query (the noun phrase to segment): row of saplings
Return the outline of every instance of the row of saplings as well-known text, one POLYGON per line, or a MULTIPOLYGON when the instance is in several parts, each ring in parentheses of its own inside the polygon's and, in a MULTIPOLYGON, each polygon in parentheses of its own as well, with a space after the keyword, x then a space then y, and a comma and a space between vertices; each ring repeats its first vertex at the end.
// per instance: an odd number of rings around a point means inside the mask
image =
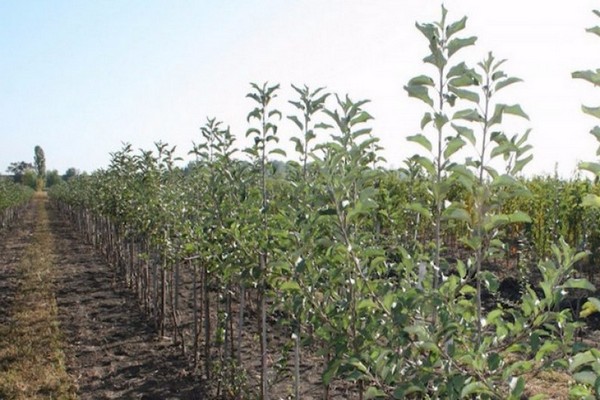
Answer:
MULTIPOLYGON (((173 339, 213 385, 217 396, 243 398, 276 396, 342 398, 474 398, 517 399, 526 394, 538 399, 545 395, 526 385, 549 370, 566 379, 563 388, 573 398, 593 398, 600 394, 600 353, 575 339, 580 326, 572 309, 559 306, 572 293, 595 289, 587 279, 576 277, 575 267, 584 257, 556 235, 548 239, 538 225, 548 216, 528 215, 521 199, 527 196, 524 183, 515 177, 531 159, 526 134, 508 137, 500 132, 504 116, 527 118, 520 106, 495 102, 497 92, 520 80, 506 75, 491 53, 473 69, 456 58, 462 48, 475 44, 476 38, 456 37, 466 26, 466 18, 450 23, 443 7, 440 22, 416 25, 428 40, 430 53, 424 60, 435 73, 412 78, 404 89, 427 105, 421 124, 424 133, 409 137, 425 151, 411 159, 400 198, 383 183, 390 174, 378 168, 378 142, 366 125, 372 117, 362 108, 367 102, 338 97, 332 107, 323 89, 294 88, 300 97, 290 102, 298 114, 288 116, 301 133, 293 138, 301 163, 275 163, 268 158, 280 154, 278 124, 282 114, 272 106, 279 86, 255 85, 248 96, 256 105, 248 117, 254 145, 244 150, 250 162, 235 159, 234 136, 213 119, 201 129, 203 142, 193 147, 199 161, 185 170, 175 167, 174 150, 159 142, 156 150, 133 154, 129 145, 113 155, 110 169, 76 179, 52 192, 53 201, 105 255, 136 294, 162 336, 171 331, 173 339), (486 266, 498 264, 510 249, 501 239, 509 236, 525 226, 550 256, 539 257, 533 281, 523 283, 518 297, 511 303, 500 297, 498 277, 486 266), (471 147, 474 156, 459 164, 457 157, 471 147), (321 132, 333 132, 329 141, 316 141, 321 132), (504 163, 501 173, 493 168, 497 160, 504 163), (461 196, 452 191, 459 184, 461 196)), ((584 317, 600 308, 600 302, 592 297, 579 310, 584 317)), ((600 205, 599 199, 591 193, 581 200, 582 206, 600 205)), ((591 71, 576 73, 575 77, 594 81, 597 77, 591 71)), ((600 174, 600 164, 586 163, 581 167, 600 174)), ((584 111, 600 117, 596 108, 584 107, 584 111)))

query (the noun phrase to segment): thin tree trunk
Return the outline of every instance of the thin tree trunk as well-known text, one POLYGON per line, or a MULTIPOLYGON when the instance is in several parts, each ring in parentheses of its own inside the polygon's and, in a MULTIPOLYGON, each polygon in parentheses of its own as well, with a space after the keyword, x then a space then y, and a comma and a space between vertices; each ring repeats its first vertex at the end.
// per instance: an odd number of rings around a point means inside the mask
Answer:
POLYGON ((210 302, 208 290, 208 277, 207 266, 204 264, 202 267, 202 286, 204 305, 204 332, 205 336, 204 345, 205 371, 206 378, 210 379, 212 363, 211 364, 210 349, 210 338, 211 334, 210 313, 210 302))
POLYGON ((267 333, 266 290, 266 278, 264 275, 266 273, 267 257, 265 253, 261 253, 260 258, 260 262, 261 270, 263 275, 262 280, 260 287, 260 303, 259 307, 261 316, 260 320, 261 358, 261 396, 263 400, 269 400, 268 383, 268 364, 267 333))

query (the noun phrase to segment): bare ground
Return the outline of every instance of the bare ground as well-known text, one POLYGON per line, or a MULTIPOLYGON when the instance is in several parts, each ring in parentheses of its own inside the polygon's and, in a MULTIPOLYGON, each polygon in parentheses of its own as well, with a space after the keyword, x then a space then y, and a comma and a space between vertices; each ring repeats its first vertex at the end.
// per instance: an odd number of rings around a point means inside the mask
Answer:
POLYGON ((160 341, 144 319, 131 294, 118 284, 111 270, 90 245, 84 244, 75 234, 68 224, 51 211, 51 230, 55 237, 57 273, 57 300, 61 325, 67 342, 68 371, 76 378, 80 399, 203 399, 202 385, 186 372, 186 362, 171 342, 160 341))
MULTIPOLYGON (((66 358, 66 367, 80 399, 205 399, 203 385, 194 377, 186 373, 187 362, 170 342, 158 340, 156 335, 144 320, 132 296, 123 288, 117 284, 110 269, 91 246, 84 244, 76 235, 70 226, 50 209, 45 198, 36 198, 25 214, 19 226, 0 234, 0 327, 14 318, 15 297, 22 282, 19 266, 32 237, 39 212, 35 206, 42 201, 49 216, 46 220, 51 238, 52 248, 47 249, 52 260, 53 270, 50 277, 53 281, 54 296, 58 311, 57 319, 66 358)), ((11 360, 0 360, 7 369, 11 369, 11 360)))

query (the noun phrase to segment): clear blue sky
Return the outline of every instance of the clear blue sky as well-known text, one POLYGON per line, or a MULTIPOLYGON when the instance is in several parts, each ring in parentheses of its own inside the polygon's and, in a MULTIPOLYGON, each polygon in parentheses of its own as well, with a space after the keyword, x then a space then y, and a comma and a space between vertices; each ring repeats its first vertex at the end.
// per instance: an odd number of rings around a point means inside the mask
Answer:
MULTIPOLYGON (((420 114, 425 110, 417 100, 409 99, 401 87, 413 76, 430 70, 420 62, 428 47, 413 23, 431 21, 438 18, 440 2, 417 0, 294 0, 114 1, 0 1, 0 172, 4 172, 11 161, 32 161, 34 145, 41 145, 46 153, 48 168, 64 172, 69 166, 88 171, 107 166, 110 152, 120 149, 122 141, 148 149, 158 139, 178 146, 178 154, 185 157, 207 116, 222 119, 241 139, 247 127, 244 119, 252 104, 244 97, 251 81, 280 83, 283 87, 277 104, 284 114, 292 111, 286 101, 291 98, 290 84, 328 87, 332 91, 373 101, 367 108, 375 117, 374 133, 381 138, 389 164, 397 167, 417 149, 405 142, 405 137, 419 131, 420 114)), ((552 173, 556 162, 562 175, 570 176, 579 160, 595 159, 596 143, 587 132, 596 122, 579 111, 581 103, 600 106, 600 90, 569 78, 572 70, 600 68, 600 41, 583 30, 600 22, 590 11, 598 5, 596 1, 554 2, 447 0, 451 20, 469 15, 466 34, 479 36, 478 45, 466 53, 467 58, 477 62, 491 49, 499 58, 508 58, 505 71, 526 81, 505 91, 503 102, 520 102, 532 121, 508 127, 519 131, 531 127, 535 159, 528 169, 528 173, 552 173)))

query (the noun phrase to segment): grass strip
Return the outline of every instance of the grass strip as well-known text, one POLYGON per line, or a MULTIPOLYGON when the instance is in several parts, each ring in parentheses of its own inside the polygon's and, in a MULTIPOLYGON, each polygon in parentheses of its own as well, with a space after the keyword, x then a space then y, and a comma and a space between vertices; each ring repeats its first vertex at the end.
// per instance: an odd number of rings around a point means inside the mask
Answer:
POLYGON ((0 399, 76 399, 76 386, 66 371, 61 334, 58 320, 56 299, 54 295, 53 262, 53 242, 45 205, 46 200, 42 195, 35 198, 35 229, 25 250, 18 267, 19 282, 12 309, 4 310, 10 317, 8 323, 0 327, 0 399))

